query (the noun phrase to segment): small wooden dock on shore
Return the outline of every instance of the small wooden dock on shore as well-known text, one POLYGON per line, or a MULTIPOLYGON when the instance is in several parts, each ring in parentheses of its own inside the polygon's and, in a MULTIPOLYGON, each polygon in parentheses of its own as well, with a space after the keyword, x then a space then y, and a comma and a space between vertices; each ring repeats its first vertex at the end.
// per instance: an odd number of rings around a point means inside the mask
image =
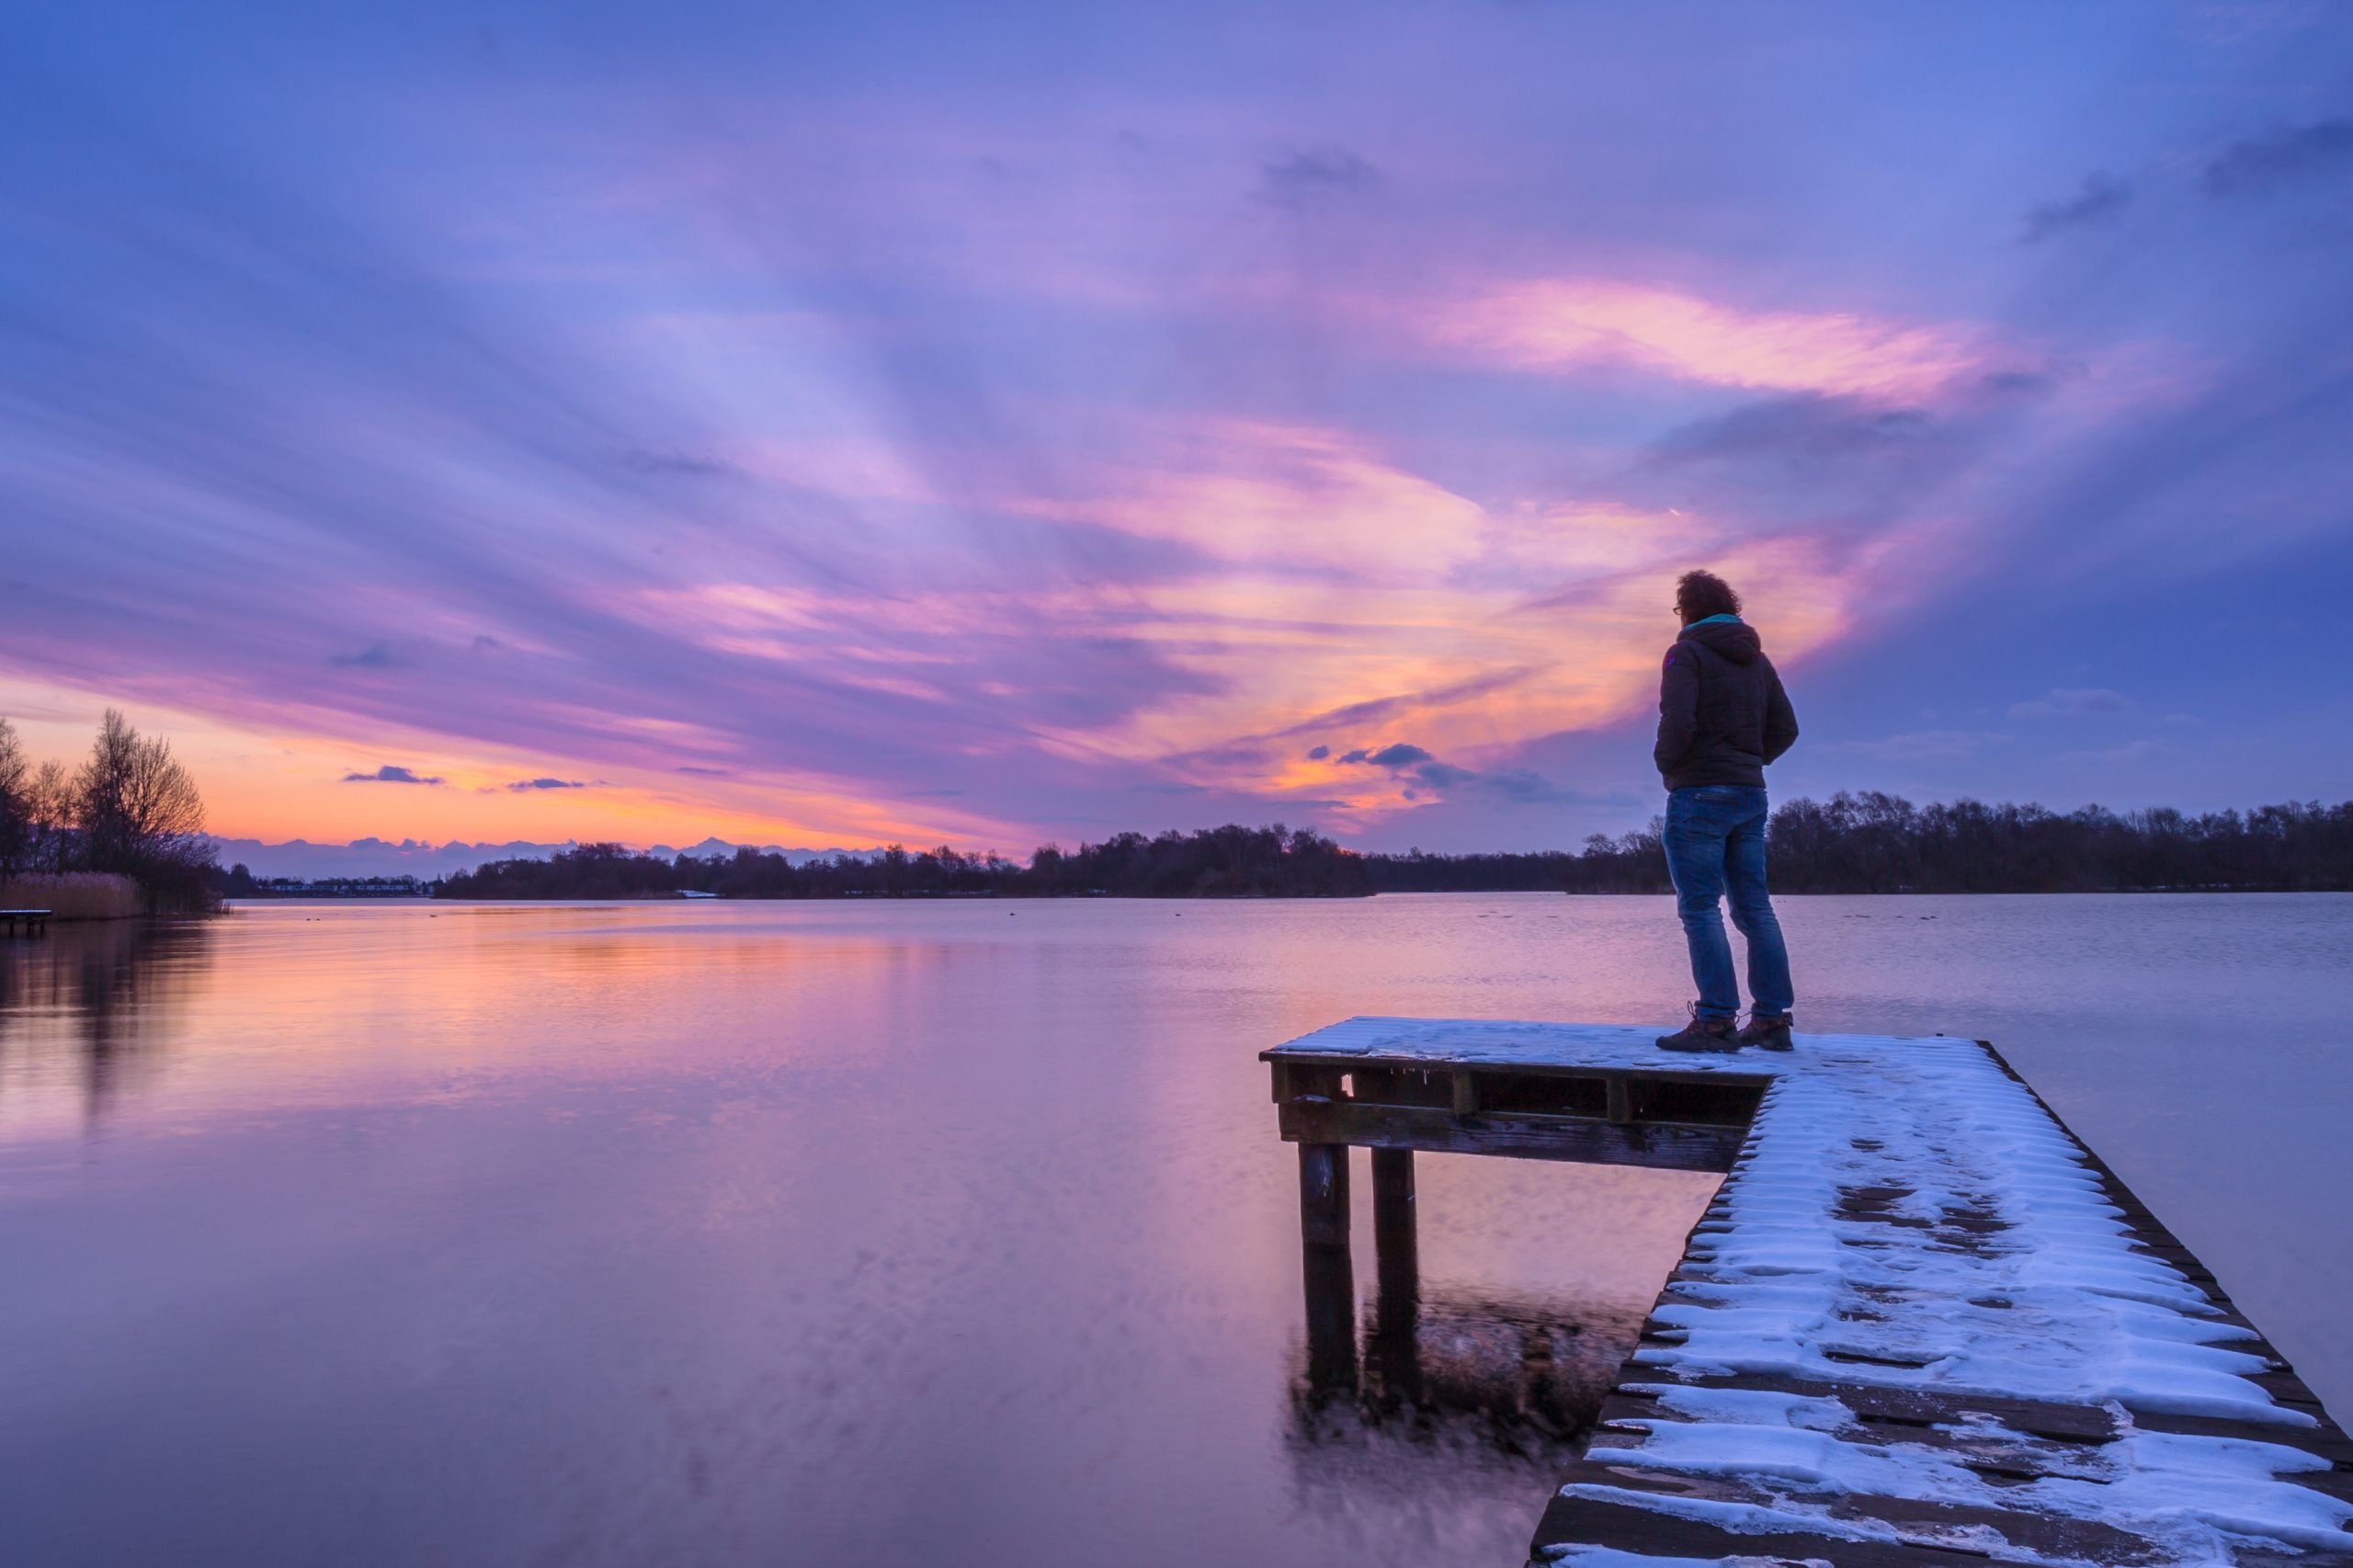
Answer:
POLYGON ((10 936, 16 935, 20 927, 28 935, 44 931, 52 912, 47 909, 17 908, 13 909, 0 909, 0 930, 10 936))
POLYGON ((1678 1057, 1657 1050, 1651 1030, 1564 1024, 1355 1018, 1267 1051, 1282 1137, 1298 1143, 1311 1371, 1355 1353, 1348 1148, 1370 1146, 1383 1319, 1415 1276, 1414 1152, 1466 1153, 1725 1173, 1577 1460, 1535 1524, 1530 1561, 1614 1568, 1716 1562, 1854 1565, 2222 1563, 2353 1568, 2353 1444, 2194 1257, 1984 1041, 1801 1034, 1794 1052, 1678 1057))

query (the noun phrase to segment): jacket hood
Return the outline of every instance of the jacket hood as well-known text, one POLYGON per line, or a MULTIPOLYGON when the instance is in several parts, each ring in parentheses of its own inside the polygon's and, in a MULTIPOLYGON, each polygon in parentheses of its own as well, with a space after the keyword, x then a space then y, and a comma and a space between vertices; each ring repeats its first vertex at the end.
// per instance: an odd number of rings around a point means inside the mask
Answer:
POLYGON ((1743 665, 1753 663, 1761 652, 1761 639, 1752 627, 1739 621, 1716 621, 1711 623, 1685 627, 1677 641, 1688 640, 1703 643, 1712 652, 1733 663, 1743 665))

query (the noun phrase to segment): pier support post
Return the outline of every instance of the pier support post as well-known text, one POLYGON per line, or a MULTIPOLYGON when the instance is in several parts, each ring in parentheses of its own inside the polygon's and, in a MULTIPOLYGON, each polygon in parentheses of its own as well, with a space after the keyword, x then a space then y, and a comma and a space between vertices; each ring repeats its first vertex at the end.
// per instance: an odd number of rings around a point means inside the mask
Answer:
POLYGON ((1301 1177, 1301 1210, 1302 1243, 1310 1252, 1320 1250, 1347 1254, 1350 1246, 1349 1176, 1348 1147, 1344 1144, 1302 1142, 1298 1145, 1301 1177))
POLYGON ((1353 1268, 1350 1250, 1349 1153, 1347 1145, 1302 1142, 1299 1146, 1302 1250, 1311 1384, 1321 1391, 1354 1385, 1357 1374, 1353 1268))
POLYGON ((1371 1153, 1378 1290, 1373 1345, 1367 1361, 1377 1373, 1385 1403, 1419 1403, 1418 1321, 1419 1290, 1414 1153, 1410 1149, 1374 1148, 1371 1153))
POLYGON ((1379 1283, 1384 1309, 1394 1297, 1411 1304, 1418 1300, 1418 1271, 1414 1153, 1411 1149, 1376 1148, 1370 1151, 1374 1204, 1374 1223, 1379 1283))

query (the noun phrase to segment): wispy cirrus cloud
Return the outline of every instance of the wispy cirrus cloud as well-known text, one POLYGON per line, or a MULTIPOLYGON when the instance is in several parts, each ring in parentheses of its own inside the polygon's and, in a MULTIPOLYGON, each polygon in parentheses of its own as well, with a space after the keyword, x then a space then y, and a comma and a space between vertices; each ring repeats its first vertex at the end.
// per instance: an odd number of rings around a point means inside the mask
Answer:
POLYGON ((1951 730, 1948 729, 1909 732, 1867 739, 1840 739, 1828 742, 1827 746, 1838 755, 1906 767, 1921 766, 1949 765, 1972 761, 1984 754, 1988 747, 2003 744, 2009 738, 1996 732, 1951 730))
POLYGON ((2087 175, 2074 196, 2053 201, 2036 203, 2026 211, 2020 243, 2034 244, 2066 231, 2113 222, 2130 207, 2133 192, 2129 183, 2104 171, 2087 175))
POLYGON ((2015 720, 2077 717, 2090 714, 2124 711, 2131 705, 2123 694, 2106 688, 2063 687, 2052 689, 2040 698, 2013 704, 2008 710, 2008 716, 2015 720))
POLYGON ((1350 575, 1402 573, 1424 579, 1477 552, 1483 517, 1479 504, 1388 460, 1374 443, 1344 429, 1213 418, 1166 422, 1135 432, 1120 460, 1088 465, 1066 483, 1078 493, 1063 497, 1006 497, 1010 509, 1182 544, 1219 562, 1288 568, 1320 568, 1350 575))
POLYGON ((1413 320, 1424 341, 1444 352, 1518 369, 1550 373, 1608 368, 1726 387, 1898 398, 1921 396, 1988 363, 1988 350, 1974 333, 1955 326, 1892 321, 1849 312, 1759 310, 1677 289, 1631 279, 1589 277, 1532 279, 1490 286, 1461 299, 1433 302, 1413 320))
POLYGON ((2353 169, 2353 118, 2336 116, 2233 142, 2207 163, 2200 177, 2206 194, 2216 197, 2236 197, 2275 188, 2313 176, 2353 169))
POLYGON ((1330 146, 1298 150, 1261 165, 1258 195, 1264 200, 1293 211, 1307 210, 1322 203, 1368 194, 1380 187, 1381 174, 1370 162, 1346 148, 1330 146))

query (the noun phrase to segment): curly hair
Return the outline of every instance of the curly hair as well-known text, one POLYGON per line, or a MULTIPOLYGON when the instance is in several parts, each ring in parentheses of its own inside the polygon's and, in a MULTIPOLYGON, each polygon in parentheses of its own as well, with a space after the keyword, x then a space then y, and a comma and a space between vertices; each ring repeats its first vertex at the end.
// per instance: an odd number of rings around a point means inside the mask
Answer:
POLYGON ((1688 622, 1699 620, 1717 614, 1738 614, 1743 607, 1740 596, 1722 578, 1706 570, 1696 569, 1686 573, 1677 582, 1677 603, 1688 622))

